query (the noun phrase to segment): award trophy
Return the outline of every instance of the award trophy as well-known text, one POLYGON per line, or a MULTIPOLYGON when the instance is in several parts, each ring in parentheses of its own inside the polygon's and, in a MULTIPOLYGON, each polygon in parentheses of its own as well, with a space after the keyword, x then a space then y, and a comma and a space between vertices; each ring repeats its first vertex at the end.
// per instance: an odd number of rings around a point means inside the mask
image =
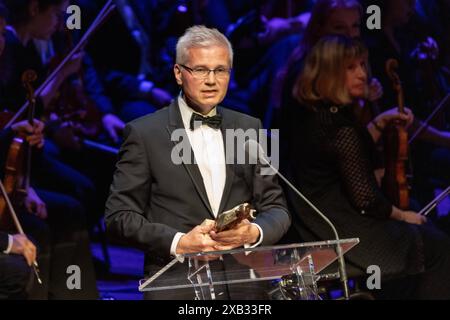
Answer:
POLYGON ((217 217, 215 221, 215 229, 214 227, 215 232, 220 232, 232 229, 244 220, 247 219, 251 221, 255 219, 254 213, 257 211, 253 209, 249 203, 245 203, 237 206, 230 210, 220 213, 217 217))

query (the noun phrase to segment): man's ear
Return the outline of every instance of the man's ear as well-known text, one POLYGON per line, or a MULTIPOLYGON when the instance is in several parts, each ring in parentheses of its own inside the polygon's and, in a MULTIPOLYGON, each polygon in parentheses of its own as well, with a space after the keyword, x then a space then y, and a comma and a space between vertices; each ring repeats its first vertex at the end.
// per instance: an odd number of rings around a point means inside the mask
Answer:
POLYGON ((174 74, 177 84, 181 86, 182 84, 182 75, 180 66, 177 64, 175 64, 174 67, 174 74))

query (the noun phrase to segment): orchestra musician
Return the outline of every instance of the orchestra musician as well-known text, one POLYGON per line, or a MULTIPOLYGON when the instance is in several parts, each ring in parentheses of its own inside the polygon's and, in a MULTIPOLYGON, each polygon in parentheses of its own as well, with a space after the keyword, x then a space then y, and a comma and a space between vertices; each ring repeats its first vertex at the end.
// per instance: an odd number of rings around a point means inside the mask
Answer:
MULTIPOLYGON (((26 235, 33 239, 38 250, 37 259, 40 266, 43 285, 33 285, 27 293, 30 299, 66 299, 77 298, 94 299, 98 297, 95 279, 96 279, 89 244, 89 236, 86 229, 86 217, 83 206, 75 198, 37 186, 31 178, 31 186, 27 191, 22 207, 17 203, 13 203, 26 235), (81 281, 83 286, 82 290, 70 290, 66 284, 66 270, 71 264, 76 264, 85 271, 81 281)), ((3 131, 1 159, 0 174, 4 175, 6 158, 9 154, 8 149, 19 127, 25 132, 35 133, 28 136, 26 140, 38 150, 44 148, 43 137, 44 123, 34 118, 32 127, 28 121, 15 123, 9 128, 3 131)), ((40 3, 31 0, 30 13, 34 22, 38 21, 46 27, 36 28, 33 30, 48 35, 45 31, 51 30, 47 22, 55 21, 52 17, 57 17, 61 9, 56 1, 44 1, 40 3)), ((5 51, 15 44, 21 46, 18 39, 12 32, 8 30, 5 51)), ((13 93, 6 91, 2 92, 4 98, 13 93)), ((22 52, 26 52, 29 46, 24 46, 22 52)), ((24 4, 24 2, 15 1, 16 5, 24 4)), ((12 7, 7 6, 10 16, 12 7)), ((32 157, 32 161, 36 161, 39 157, 32 157)), ((6 72, 18 71, 1 69, 6 72)), ((22 83, 16 90, 23 88, 22 83)), ((17 170, 24 169, 17 166, 17 170)), ((0 59, 3 63, 3 54, 0 59)))
MULTIPOLYGON (((332 221, 343 238, 359 238, 361 243, 346 255, 348 262, 364 271, 370 264, 379 266, 382 273, 382 283, 391 277, 404 277, 412 287, 403 290, 396 298, 445 299, 450 298, 450 281, 447 270, 450 266, 450 239, 415 212, 397 208, 384 196, 375 178, 373 159, 376 143, 389 123, 393 121, 401 121, 410 126, 414 118, 409 108, 404 115, 395 109, 379 114, 376 124, 371 123, 366 127, 359 124, 352 110, 352 104, 367 95, 367 49, 358 41, 342 36, 331 36, 321 39, 307 56, 303 70, 297 80, 293 92, 300 104, 293 106, 290 134, 295 134, 296 139, 291 141, 291 156, 286 159, 292 180, 308 197, 332 221)), ((287 198, 292 207, 294 228, 303 241, 313 241, 332 238, 331 230, 304 202, 287 190, 287 198)), ((394 292, 383 292, 387 297, 394 292)))

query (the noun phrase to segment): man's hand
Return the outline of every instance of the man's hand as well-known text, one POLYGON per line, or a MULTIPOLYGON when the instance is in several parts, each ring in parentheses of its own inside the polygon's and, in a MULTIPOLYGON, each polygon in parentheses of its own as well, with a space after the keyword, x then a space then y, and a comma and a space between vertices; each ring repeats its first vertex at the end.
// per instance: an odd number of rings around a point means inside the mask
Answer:
POLYGON ((43 132, 45 126, 44 123, 38 120, 34 119, 32 125, 26 120, 16 123, 10 127, 16 134, 20 134, 27 135, 27 142, 32 146, 37 146, 38 148, 42 148, 45 142, 43 132))
POLYGON ((252 244, 257 242, 260 236, 260 231, 256 226, 245 219, 233 229, 217 233, 212 230, 209 233, 212 239, 213 240, 219 243, 215 246, 215 250, 229 250, 240 247, 246 244, 252 244))
POLYGON ((110 137, 114 142, 114 143, 118 143, 119 141, 119 132, 123 131, 123 130, 125 126, 124 122, 115 115, 113 114, 107 114, 103 116, 102 120, 103 126, 106 131, 110 137))
POLYGON ((36 259, 36 248, 34 244, 24 235, 18 234, 12 236, 13 238, 13 242, 11 250, 11 253, 14 254, 23 255, 27 261, 28 265, 31 266, 32 264, 36 259))
POLYGON ((181 237, 178 243, 176 250, 176 254, 181 254, 201 252, 211 251, 218 250, 214 248, 219 244, 216 241, 212 240, 209 234, 212 230, 214 225, 210 223, 208 224, 204 224, 197 226, 189 232, 181 237))
POLYGON ((25 201, 25 205, 28 212, 35 215, 41 219, 46 219, 47 217, 47 212, 46 205, 39 197, 36 193, 33 188, 29 188, 27 197, 26 197, 25 201))

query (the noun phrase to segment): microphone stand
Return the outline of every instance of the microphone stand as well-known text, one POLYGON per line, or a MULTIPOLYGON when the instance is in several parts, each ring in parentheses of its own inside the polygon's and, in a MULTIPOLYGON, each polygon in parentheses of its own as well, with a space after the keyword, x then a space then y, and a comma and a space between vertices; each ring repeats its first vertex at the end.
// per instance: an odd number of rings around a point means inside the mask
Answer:
POLYGON ((343 255, 342 248, 340 244, 340 239, 337 231, 333 224, 314 204, 310 201, 285 177, 274 167, 270 163, 266 158, 263 150, 259 143, 255 142, 257 143, 259 152, 260 154, 258 158, 260 159, 274 171, 289 187, 308 204, 331 228, 337 241, 336 248, 336 253, 338 257, 339 273, 344 293, 345 300, 349 300, 350 294, 349 295, 348 280, 346 270, 345 261, 343 255))

